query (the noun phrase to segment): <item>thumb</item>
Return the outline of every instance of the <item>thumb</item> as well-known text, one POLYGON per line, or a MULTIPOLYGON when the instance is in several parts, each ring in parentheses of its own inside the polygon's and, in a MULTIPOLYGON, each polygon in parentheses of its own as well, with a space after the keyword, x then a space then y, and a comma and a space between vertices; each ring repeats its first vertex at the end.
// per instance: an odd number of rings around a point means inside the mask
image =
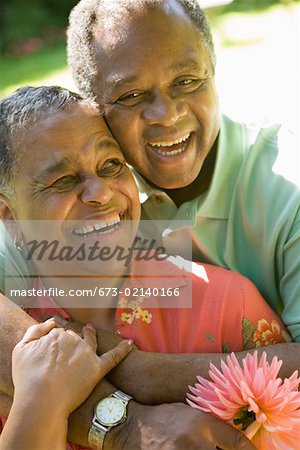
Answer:
POLYGON ((28 328, 24 335, 19 344, 23 345, 34 340, 36 340, 48 334, 52 329, 56 327, 56 324, 54 318, 52 318, 43 323, 33 325, 28 328))
POLYGON ((253 445, 244 434, 242 431, 238 430, 232 426, 225 422, 221 421, 216 428, 215 426, 214 435, 214 443, 217 448, 224 450, 257 450, 256 446, 253 445))
POLYGON ((106 353, 105 353, 99 357, 100 375, 101 378, 105 376, 108 372, 118 365, 130 352, 132 350, 133 346, 132 347, 133 341, 131 340, 123 340, 115 347, 106 353))

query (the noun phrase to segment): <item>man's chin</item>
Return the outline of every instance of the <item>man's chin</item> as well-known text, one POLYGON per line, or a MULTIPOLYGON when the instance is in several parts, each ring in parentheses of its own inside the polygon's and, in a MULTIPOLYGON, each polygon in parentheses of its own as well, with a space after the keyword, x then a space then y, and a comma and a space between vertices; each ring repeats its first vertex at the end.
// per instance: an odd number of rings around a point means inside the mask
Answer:
POLYGON ((188 187, 197 179, 197 175, 193 176, 192 176, 187 179, 183 176, 187 174, 186 173, 181 175, 180 173, 176 173, 176 176, 172 175, 173 176, 169 177, 166 176, 162 178, 153 178, 152 176, 152 180, 150 180, 146 177, 145 177, 147 182, 153 187, 159 189, 168 190, 183 189, 188 187))

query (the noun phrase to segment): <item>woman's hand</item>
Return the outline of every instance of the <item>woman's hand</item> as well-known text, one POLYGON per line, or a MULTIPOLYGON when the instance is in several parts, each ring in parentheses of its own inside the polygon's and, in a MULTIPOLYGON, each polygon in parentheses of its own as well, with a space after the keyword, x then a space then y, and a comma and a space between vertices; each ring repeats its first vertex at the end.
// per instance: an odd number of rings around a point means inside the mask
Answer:
POLYGON ((15 389, 13 403, 7 421, 0 439, 0 450, 8 450, 15 448, 22 450, 64 450, 66 446, 68 421, 69 414, 86 399, 98 382, 131 351, 131 342, 123 341, 113 349, 100 357, 96 356, 96 331, 90 326, 85 326, 82 331, 82 339, 72 331, 57 328, 53 318, 44 323, 31 326, 13 350, 12 359, 12 372, 15 389))
POLYGON ((13 350, 12 361, 12 372, 15 389, 14 399, 23 401, 30 398, 31 404, 35 404, 39 407, 69 415, 75 409, 87 398, 97 383, 101 379, 124 358, 131 351, 131 342, 123 341, 110 351, 98 357, 96 353, 97 345, 95 329, 88 325, 82 329, 82 339, 72 331, 57 328, 53 318, 46 322, 34 325, 29 328, 22 339, 13 350))

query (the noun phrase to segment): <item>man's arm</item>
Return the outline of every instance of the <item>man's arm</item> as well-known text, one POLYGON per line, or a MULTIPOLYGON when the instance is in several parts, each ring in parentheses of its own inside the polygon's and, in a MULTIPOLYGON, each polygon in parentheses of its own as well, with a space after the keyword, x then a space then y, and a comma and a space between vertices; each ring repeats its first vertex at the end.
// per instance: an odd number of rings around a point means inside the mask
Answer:
MULTIPOLYGON (((0 293, 0 363, 0 391, 5 396, 6 410, 8 405, 8 398, 12 399, 14 390, 13 388, 12 375, 12 353, 15 346, 22 338, 27 329, 36 322, 27 314, 25 312, 6 297, 0 293)), ((0 413, 4 413, 4 412, 1 407, 0 413)), ((0 400, 2 406, 2 397, 0 400)))
MULTIPOLYGON (((225 354, 165 354, 144 352, 136 349, 110 374, 110 379, 115 386, 134 396, 137 401, 146 404, 157 404, 167 402, 175 402, 184 400, 188 384, 194 384, 197 375, 208 377, 210 361, 218 367, 221 359, 225 354), (172 383, 168 382, 172 378, 172 383)), ((0 412, 5 414, 13 396, 13 386, 11 376, 11 357, 12 351, 17 342, 21 339, 27 328, 35 322, 31 317, 4 296, 1 296, 0 309, 0 390, 2 394, 0 400, 2 407, 0 412)), ((300 343, 286 343, 257 348, 259 354, 266 350, 269 361, 275 356, 284 361, 280 373, 281 377, 290 376, 294 370, 300 370, 300 343)), ((114 347, 120 340, 119 336, 98 330, 98 350, 103 353, 114 347)), ((100 383, 100 392, 103 388, 104 397, 114 391, 114 386, 106 387, 100 383)), ((239 362, 250 351, 236 352, 239 362)), ((92 415, 94 404, 93 401, 90 410, 92 415)), ((102 394, 98 392, 99 400, 102 394)))
MULTIPOLYGON (((221 358, 226 358, 226 354, 218 353, 188 354, 166 354, 145 352, 136 349, 109 374, 109 379, 114 385, 128 393, 134 395, 137 400, 141 403, 154 405, 164 402, 173 402, 184 401, 188 384, 195 384, 197 374, 208 379, 209 364, 212 363, 219 368, 221 358)), ((296 370, 300 371, 300 343, 285 343, 260 347, 256 349, 259 355, 265 350, 270 362, 275 355, 284 361, 279 376, 283 378, 289 376, 296 370)), ((114 334, 98 330, 98 351, 105 352, 112 348, 119 342, 120 338, 114 334)), ((235 355, 240 363, 247 353, 253 353, 254 350, 235 352, 235 355)))

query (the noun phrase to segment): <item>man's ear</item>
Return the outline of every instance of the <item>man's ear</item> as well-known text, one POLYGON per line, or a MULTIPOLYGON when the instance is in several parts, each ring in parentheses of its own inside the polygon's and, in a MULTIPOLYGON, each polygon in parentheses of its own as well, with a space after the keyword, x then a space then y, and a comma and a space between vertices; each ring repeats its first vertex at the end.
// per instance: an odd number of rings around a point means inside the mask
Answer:
POLYGON ((0 218, 2 221, 15 220, 15 218, 12 206, 11 207, 11 202, 8 197, 7 197, 2 194, 0 194, 0 218))

